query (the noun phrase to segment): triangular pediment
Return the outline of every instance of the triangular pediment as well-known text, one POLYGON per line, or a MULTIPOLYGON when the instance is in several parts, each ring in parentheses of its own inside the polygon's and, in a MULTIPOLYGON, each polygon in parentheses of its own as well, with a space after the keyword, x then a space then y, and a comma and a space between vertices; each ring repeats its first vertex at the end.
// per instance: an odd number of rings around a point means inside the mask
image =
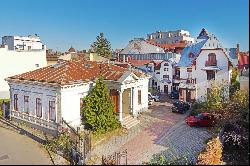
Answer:
POLYGON ((118 82, 122 83, 135 81, 138 80, 138 77, 133 73, 129 71, 126 71, 118 80, 118 82))

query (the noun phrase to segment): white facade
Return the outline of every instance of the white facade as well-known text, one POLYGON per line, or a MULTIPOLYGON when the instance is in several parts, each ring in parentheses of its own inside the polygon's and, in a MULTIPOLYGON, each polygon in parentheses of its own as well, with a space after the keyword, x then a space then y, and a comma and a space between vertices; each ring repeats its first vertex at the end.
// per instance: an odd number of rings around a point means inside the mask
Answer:
POLYGON ((17 74, 26 72, 47 66, 46 55, 46 50, 41 50, 33 51, 35 50, 29 51, 21 51, 9 50, 7 45, 0 47, 0 60, 1 58, 0 65, 0 98, 9 98, 9 88, 8 84, 4 79, 10 76, 17 75, 17 74))
MULTIPOLYGON (((90 82, 74 84, 70 85, 59 86, 52 83, 46 83, 27 81, 21 81, 9 80, 10 91, 11 101, 11 117, 19 120, 28 122, 37 126, 43 127, 46 129, 56 130, 57 125, 61 124, 62 118, 72 126, 76 127, 81 125, 81 117, 80 110, 81 112, 80 104, 82 99, 87 95, 88 95, 91 89, 95 84, 94 82, 90 82), (55 101, 55 106, 56 120, 52 122, 49 118, 49 101, 55 101), (40 98, 42 102, 42 117, 38 117, 36 114, 36 98, 40 98), (29 103, 28 101, 29 112, 24 114, 24 96, 29 96, 29 103), (14 95, 18 95, 17 104, 18 110, 14 109, 15 102, 14 95)), ((118 108, 119 112, 117 117, 122 124, 124 118, 129 114, 132 116, 137 117, 139 112, 144 111, 148 109, 148 83, 149 77, 140 78, 132 73, 126 73, 117 81, 106 81, 107 86, 110 90, 114 89, 118 91, 119 95, 118 108), (139 97, 138 96, 139 90, 141 94, 140 97, 141 101, 139 102, 139 97)))
POLYGON ((40 50, 45 49, 46 51, 46 46, 41 42, 39 37, 37 36, 33 36, 29 35, 31 36, 6 36, 2 37, 2 45, 8 45, 8 48, 11 50, 40 50))
POLYGON ((223 84, 230 85, 232 67, 228 66, 229 65, 227 56, 226 55, 222 50, 202 50, 202 51, 199 55, 196 60, 196 66, 184 67, 179 67, 180 71, 180 83, 179 88, 182 94, 182 100, 187 101, 187 90, 191 90, 190 98, 199 101, 204 101, 205 98, 206 100, 207 93, 207 89, 211 89, 211 85, 214 81, 212 80, 208 80, 207 75, 207 71, 214 71, 215 73, 215 81, 217 85, 223 84), (215 53, 217 62, 216 70, 212 68, 207 70, 205 64, 207 60, 208 62, 208 55, 211 53, 215 53), (188 72, 188 69, 192 70, 190 71, 192 72, 188 72))
POLYGON ((156 65, 157 61, 153 61, 149 63, 141 66, 138 66, 139 69, 141 69, 151 76, 150 80, 149 81, 149 86, 151 87, 155 87, 161 93, 165 93, 169 94, 173 90, 172 87, 173 78, 174 72, 174 66, 172 62, 170 61, 158 61, 159 64, 157 64, 156 65))
POLYGON ((188 43, 192 43, 194 42, 194 38, 190 37, 190 35, 189 31, 181 30, 175 30, 177 31, 172 31, 162 32, 160 31, 153 33, 147 35, 147 40, 155 42, 159 44, 171 44, 183 42, 188 43))

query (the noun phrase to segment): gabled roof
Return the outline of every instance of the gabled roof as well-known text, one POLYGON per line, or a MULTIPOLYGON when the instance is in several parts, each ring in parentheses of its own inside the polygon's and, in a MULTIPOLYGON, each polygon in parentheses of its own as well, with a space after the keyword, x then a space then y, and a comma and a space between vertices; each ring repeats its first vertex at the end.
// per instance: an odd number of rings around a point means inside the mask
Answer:
POLYGON ((135 39, 131 41, 130 41, 128 45, 119 53, 122 54, 140 54, 157 53, 165 53, 164 49, 158 46, 157 46, 150 44, 144 40, 142 39, 135 39))
MULTIPOLYGON (((13 80, 18 80, 23 81, 21 80, 34 81, 50 83, 56 83, 62 85, 72 84, 72 83, 76 82, 89 81, 93 81, 102 75, 103 76, 105 80, 111 80, 116 81, 122 77, 125 72, 129 71, 129 70, 115 65, 104 63, 98 63, 94 61, 86 61, 81 60, 77 61, 62 61, 57 63, 57 64, 49 66, 32 71, 7 78, 8 81, 13 80)), ((137 72, 132 72, 138 77, 140 77, 144 74, 137 72)))
POLYGON ((68 52, 73 53, 75 53, 77 51, 71 46, 68 51, 68 52))
POLYGON ((203 28, 194 43, 190 44, 187 45, 183 50, 181 54, 181 58, 180 60, 177 64, 177 66, 181 66, 186 67, 191 66, 193 62, 198 56, 200 52, 204 49, 222 49, 230 61, 231 62, 232 62, 232 58, 227 54, 225 49, 224 49, 219 41, 215 35, 209 32, 205 29, 203 28))
POLYGON ((129 63, 134 66, 141 66, 149 63, 150 62, 152 61, 150 60, 130 60, 129 63))

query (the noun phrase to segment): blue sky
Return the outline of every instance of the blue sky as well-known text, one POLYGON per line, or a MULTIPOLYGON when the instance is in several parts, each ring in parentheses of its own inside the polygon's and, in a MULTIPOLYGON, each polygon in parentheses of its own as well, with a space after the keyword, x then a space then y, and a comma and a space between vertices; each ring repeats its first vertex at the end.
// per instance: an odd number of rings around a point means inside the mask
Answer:
POLYGON ((124 48, 129 41, 135 37, 145 37, 147 33, 154 32, 158 30, 164 31, 181 29, 188 30, 193 37, 197 37, 198 33, 203 27, 216 35, 222 43, 224 47, 236 47, 236 43, 240 43, 241 50, 249 50, 249 0, 209 0, 205 1, 197 0, 2 0, 0 4, 0 36, 9 35, 21 35, 38 34, 43 42, 50 48, 65 51, 72 45, 78 50, 87 49, 95 39, 99 32, 103 32, 110 42, 113 48, 124 48))

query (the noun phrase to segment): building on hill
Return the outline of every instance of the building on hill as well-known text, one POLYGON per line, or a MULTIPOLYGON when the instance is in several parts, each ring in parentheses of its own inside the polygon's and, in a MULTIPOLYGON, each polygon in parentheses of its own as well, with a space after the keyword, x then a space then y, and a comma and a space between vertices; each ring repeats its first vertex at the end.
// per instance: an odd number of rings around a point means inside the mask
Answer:
POLYGON ((225 82, 229 85, 231 81, 231 76, 232 68, 234 67, 232 59, 227 52, 223 47, 215 35, 209 32, 205 29, 202 29, 200 33, 195 42, 186 46, 182 52, 180 61, 178 62, 174 78, 174 82, 179 85, 179 99, 183 101, 193 102, 197 100, 202 102, 206 97, 209 92, 211 87, 211 83, 215 80, 216 84, 221 84, 219 83, 225 82))
POLYGON ((158 31, 154 33, 148 34, 147 36, 147 40, 158 44, 167 44, 184 43, 192 43, 194 42, 194 38, 191 37, 189 32, 184 30, 177 30, 175 31, 170 31, 164 32, 158 31))
POLYGON ((90 92, 99 76, 103 75, 105 83, 106 83, 110 91, 110 95, 114 104, 114 110, 117 114, 117 117, 124 127, 130 127, 135 124, 134 122, 139 113, 148 109, 148 82, 150 77, 140 72, 137 72, 109 63, 81 60, 77 61, 58 61, 57 64, 49 66, 29 72, 9 77, 6 79, 9 85, 11 104, 11 118, 16 121, 25 121, 27 124, 53 134, 57 131, 57 127, 61 124, 62 118, 67 121, 70 125, 76 127, 81 125, 80 106, 81 102, 88 93, 90 92))
POLYGON ((171 52, 165 52, 165 50, 163 48, 156 45, 154 45, 145 40, 140 38, 136 38, 136 39, 130 41, 128 45, 121 51, 117 54, 116 59, 117 61, 122 62, 129 62, 132 60, 168 60, 171 58, 177 58, 177 60, 180 56, 180 54, 178 54, 171 52))

